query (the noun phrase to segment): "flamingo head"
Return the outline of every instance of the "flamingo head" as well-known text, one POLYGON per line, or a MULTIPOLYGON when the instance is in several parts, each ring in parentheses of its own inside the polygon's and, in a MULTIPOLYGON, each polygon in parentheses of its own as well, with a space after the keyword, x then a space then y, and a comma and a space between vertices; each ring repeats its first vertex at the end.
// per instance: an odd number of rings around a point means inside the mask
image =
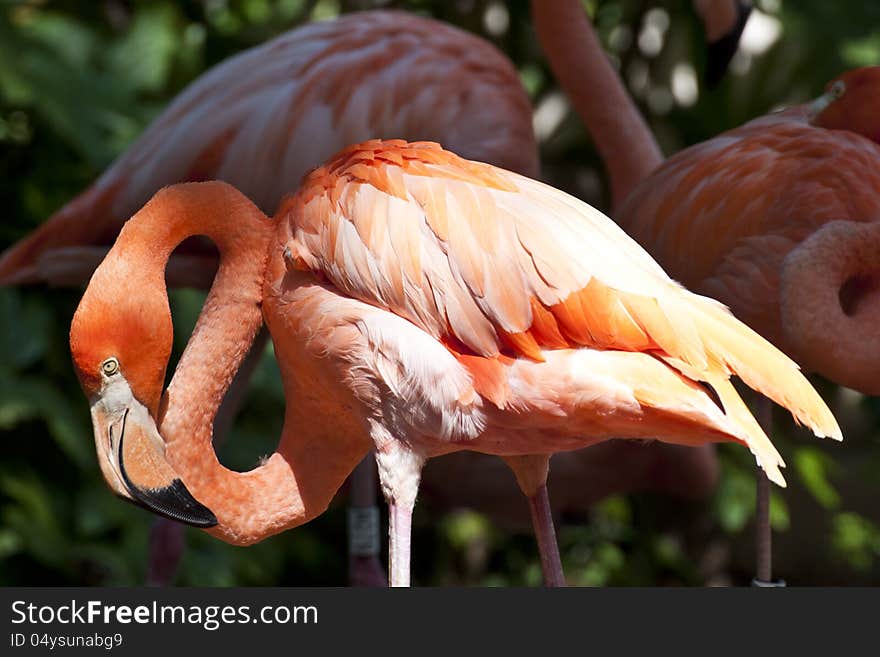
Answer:
MULTIPOLYGON (((120 240, 94 274, 73 318, 70 334, 71 353, 77 375, 90 404, 99 464, 106 481, 115 494, 160 515, 199 527, 209 527, 218 524, 214 514, 194 498, 165 458, 165 445, 157 427, 158 411, 163 389, 166 365, 171 351, 173 332, 166 294, 149 294, 150 285, 132 271, 127 260, 119 255, 120 240)), ((162 279, 153 283, 165 285, 162 279)))
POLYGON ((810 119, 812 124, 828 129, 850 130, 880 144, 880 69, 880 65, 849 70, 828 84, 824 94, 810 104, 809 111, 810 119))

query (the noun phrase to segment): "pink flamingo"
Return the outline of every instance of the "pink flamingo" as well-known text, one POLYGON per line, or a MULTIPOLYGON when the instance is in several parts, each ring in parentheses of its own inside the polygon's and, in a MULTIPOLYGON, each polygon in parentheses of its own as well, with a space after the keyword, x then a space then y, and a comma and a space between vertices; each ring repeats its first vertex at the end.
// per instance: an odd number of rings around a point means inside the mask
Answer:
POLYGON ((502 455, 515 466, 521 486, 544 488, 548 455, 617 437, 656 438, 682 444, 732 440, 747 445, 772 480, 782 485, 781 459, 728 380, 734 374, 782 405, 818 435, 841 439, 835 419, 794 363, 715 302, 684 290, 606 216, 564 193, 518 174, 460 158, 434 144, 373 141, 349 148, 307 177, 299 192, 282 204, 273 223, 237 191, 221 183, 176 186, 162 191, 128 222, 93 277, 72 322, 71 350, 78 375, 91 402, 97 449, 105 477, 114 492, 168 515, 206 527, 223 540, 246 545, 319 515, 356 463, 373 447, 390 516, 390 583, 409 584, 410 520, 422 466, 426 458, 464 449, 502 455), (273 337, 289 403, 279 450, 253 471, 238 474, 220 466, 211 446, 212 418, 264 319, 273 337), (172 336, 162 271, 175 245, 194 234, 206 234, 218 244, 222 262, 199 321, 166 393, 161 392, 172 336))
MULTIPOLYGON (((873 110, 880 92, 880 66, 851 70, 830 83, 825 94, 812 103, 762 117, 676 154, 638 185, 617 214, 618 221, 679 281, 728 305, 737 316, 793 356, 805 368, 868 394, 880 393, 880 379, 876 374, 879 355, 873 324, 878 311, 876 244, 880 213, 880 143, 880 125, 873 110)), ((764 539, 760 544, 759 579, 770 580, 770 552, 766 481, 761 481, 758 488, 764 539)))

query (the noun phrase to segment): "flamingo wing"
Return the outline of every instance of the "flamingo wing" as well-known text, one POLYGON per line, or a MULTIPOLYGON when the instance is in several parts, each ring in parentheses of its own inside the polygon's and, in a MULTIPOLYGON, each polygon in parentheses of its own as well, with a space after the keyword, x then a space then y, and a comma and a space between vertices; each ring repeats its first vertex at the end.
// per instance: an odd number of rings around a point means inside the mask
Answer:
POLYGON ((513 358, 544 359, 544 349, 586 348, 647 352, 694 380, 708 382, 716 390, 727 412, 741 417, 757 440, 767 441, 728 381, 732 373, 787 408, 818 435, 840 436, 834 417, 791 360, 735 318, 721 304, 689 292, 668 277, 655 261, 608 218, 583 202, 537 181, 485 164, 467 161, 429 142, 372 141, 349 148, 307 177, 301 190, 282 204, 280 217, 292 232, 286 246, 289 266, 312 271, 329 280, 344 294, 393 312, 417 325, 463 358, 499 362, 513 358))
POLYGON ((490 358, 507 351, 541 361, 541 349, 580 346, 647 351, 665 343, 669 351, 705 367, 698 334, 681 324, 678 339, 658 316, 652 321, 650 303, 675 305, 680 287, 635 243, 597 210, 542 183, 487 165, 464 160, 432 143, 375 142, 345 151, 329 165, 310 174, 300 193, 285 203, 283 210, 295 216, 292 253, 306 268, 324 273, 343 292, 406 317, 439 339, 449 337, 474 354, 490 358), (647 330, 635 317, 653 325, 647 330))

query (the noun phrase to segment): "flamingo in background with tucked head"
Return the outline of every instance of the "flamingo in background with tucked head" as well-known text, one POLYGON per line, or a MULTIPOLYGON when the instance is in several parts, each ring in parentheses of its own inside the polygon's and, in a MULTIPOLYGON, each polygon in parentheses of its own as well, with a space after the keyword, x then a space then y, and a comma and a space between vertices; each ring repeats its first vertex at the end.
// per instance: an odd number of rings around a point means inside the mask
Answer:
POLYGON ((322 511, 359 460, 373 447, 389 509, 390 584, 409 584, 410 521, 422 464, 430 457, 466 448, 516 459, 578 448, 614 437, 655 438, 686 444, 731 440, 747 445, 771 479, 782 485, 781 458, 728 381, 734 374, 782 405, 819 436, 841 437, 833 416, 794 363, 715 302, 689 292, 670 279, 644 251, 604 215, 560 191, 511 172, 460 158, 434 144, 373 141, 349 148, 307 177, 300 191, 282 205, 273 224, 243 196, 222 182, 175 186, 162 191, 128 222, 84 294, 71 326, 71 351, 80 381, 91 402, 98 453, 107 482, 118 494, 203 527, 225 540, 244 545, 307 521, 322 511), (278 451, 249 473, 227 471, 217 460, 211 445, 213 415, 264 319, 275 343, 289 406, 278 451), (161 393, 172 333, 163 279, 164 265, 177 244, 198 233, 216 241, 222 261, 199 321, 165 394, 161 393))
POLYGON ((880 124, 875 110, 880 102, 880 66, 849 71, 830 83, 826 92, 816 102, 762 117, 674 155, 630 196, 619 215, 622 225, 684 283, 724 301, 740 317, 812 371, 867 394, 880 394, 879 351, 874 329, 878 303, 877 275, 880 267, 876 252, 880 213, 880 124))
MULTIPOLYGON (((780 347, 807 369, 843 385, 873 395, 880 393, 880 347, 875 330, 880 306, 880 127, 876 110, 880 101, 880 66, 851 70, 829 83, 825 93, 812 103, 764 116, 676 154, 638 185, 617 214, 618 221, 679 281, 728 305, 734 314, 780 347)), ((764 558, 762 579, 769 579, 770 559, 768 544, 764 558)))

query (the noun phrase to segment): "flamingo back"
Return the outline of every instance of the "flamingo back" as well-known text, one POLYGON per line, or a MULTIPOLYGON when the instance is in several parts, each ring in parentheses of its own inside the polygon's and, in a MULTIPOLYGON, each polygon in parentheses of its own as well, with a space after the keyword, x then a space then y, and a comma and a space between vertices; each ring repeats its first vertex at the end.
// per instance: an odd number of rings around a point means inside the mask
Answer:
POLYGON ((871 222, 880 217, 880 168, 880 145, 853 132, 818 128, 808 124, 805 106, 760 118, 674 155, 636 188, 617 213, 617 222, 656 258, 667 272, 690 288, 718 299, 730 307, 736 315, 789 354, 796 351, 787 337, 780 313, 780 278, 786 258, 815 232, 831 221, 871 222))
POLYGON ((89 189, 57 213, 37 231, 4 254, 0 263, 0 282, 17 275, 17 282, 28 282, 23 271, 47 249, 112 242, 121 227, 161 187, 178 182, 218 179, 231 183, 270 215, 284 194, 297 187, 304 173, 347 145, 376 137, 436 140, 464 155, 532 175, 538 174, 537 149, 532 130, 530 102, 510 61, 490 43, 452 26, 399 11, 374 11, 350 14, 333 21, 307 24, 219 64, 187 87, 112 166, 89 189))

